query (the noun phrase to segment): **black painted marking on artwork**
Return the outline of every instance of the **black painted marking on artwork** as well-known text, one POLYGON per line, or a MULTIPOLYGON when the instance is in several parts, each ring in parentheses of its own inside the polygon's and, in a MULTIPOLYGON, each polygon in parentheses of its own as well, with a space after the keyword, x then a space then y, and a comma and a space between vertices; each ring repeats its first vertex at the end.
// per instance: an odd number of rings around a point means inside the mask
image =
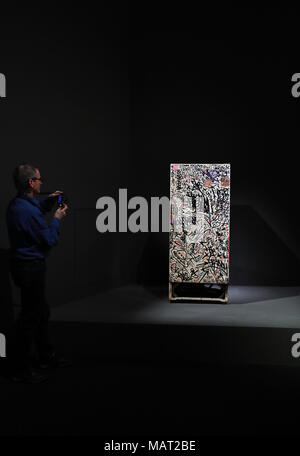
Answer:
POLYGON ((192 224, 195 225, 196 223, 196 198, 193 194, 192 199, 192 210, 193 214, 192 219, 192 224))

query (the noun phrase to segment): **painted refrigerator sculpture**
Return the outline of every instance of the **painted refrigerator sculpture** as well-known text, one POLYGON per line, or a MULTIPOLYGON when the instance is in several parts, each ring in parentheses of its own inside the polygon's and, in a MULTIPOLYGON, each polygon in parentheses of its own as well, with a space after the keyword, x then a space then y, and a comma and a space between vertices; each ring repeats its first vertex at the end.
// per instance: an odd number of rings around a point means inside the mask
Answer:
POLYGON ((230 164, 171 164, 170 200, 171 208, 170 215, 170 250, 169 279, 170 283, 184 282, 189 283, 224 284, 229 284, 229 233, 230 211, 230 164))

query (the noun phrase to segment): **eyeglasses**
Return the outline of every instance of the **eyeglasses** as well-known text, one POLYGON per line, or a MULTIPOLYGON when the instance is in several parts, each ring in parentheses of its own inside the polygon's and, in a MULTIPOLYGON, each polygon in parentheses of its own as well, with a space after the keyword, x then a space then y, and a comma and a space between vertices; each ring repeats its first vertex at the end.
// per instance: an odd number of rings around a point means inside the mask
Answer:
POLYGON ((32 180, 36 180, 43 181, 43 180, 40 176, 40 178, 35 177, 33 178, 32 179, 32 180))

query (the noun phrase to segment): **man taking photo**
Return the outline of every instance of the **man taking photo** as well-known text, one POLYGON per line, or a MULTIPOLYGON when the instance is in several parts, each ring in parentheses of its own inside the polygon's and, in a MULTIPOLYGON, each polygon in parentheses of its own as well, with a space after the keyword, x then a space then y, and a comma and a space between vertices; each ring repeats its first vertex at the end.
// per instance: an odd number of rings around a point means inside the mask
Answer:
POLYGON ((16 167, 13 174, 14 183, 18 192, 16 197, 9 204, 7 210, 7 225, 10 243, 11 261, 11 273, 14 281, 21 291, 21 310, 17 321, 16 334, 16 350, 14 354, 12 380, 33 383, 38 383, 45 380, 47 376, 34 369, 33 365, 34 361, 37 368, 43 368, 68 365, 67 361, 57 357, 48 337, 48 325, 50 312, 45 293, 46 265, 46 258, 51 248, 57 244, 59 237, 59 228, 61 220, 66 216, 67 205, 57 208, 49 225, 45 219, 45 214, 53 208, 61 191, 57 191, 40 201, 36 198, 43 182, 39 169, 27 162, 16 167))

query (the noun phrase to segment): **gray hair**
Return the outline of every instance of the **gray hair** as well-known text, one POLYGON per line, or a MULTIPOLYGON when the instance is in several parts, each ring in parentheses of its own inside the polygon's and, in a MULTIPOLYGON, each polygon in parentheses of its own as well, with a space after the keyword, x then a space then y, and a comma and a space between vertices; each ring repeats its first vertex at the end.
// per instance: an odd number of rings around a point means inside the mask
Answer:
POLYGON ((28 189, 29 185, 29 179, 32 179, 36 177, 36 173, 37 167, 34 166, 28 163, 23 163, 25 164, 21 164, 16 167, 13 173, 13 178, 16 189, 20 192, 24 192, 28 189))

